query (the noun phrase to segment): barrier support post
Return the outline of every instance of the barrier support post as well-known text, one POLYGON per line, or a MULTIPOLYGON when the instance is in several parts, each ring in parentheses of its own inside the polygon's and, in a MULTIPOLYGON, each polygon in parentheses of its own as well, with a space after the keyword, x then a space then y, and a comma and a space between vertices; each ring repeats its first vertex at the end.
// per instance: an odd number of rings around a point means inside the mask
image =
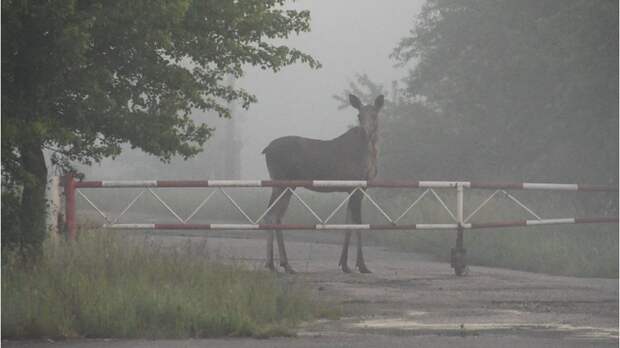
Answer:
POLYGON ((464 248, 463 237, 464 228, 463 227, 464 220, 463 208, 464 188, 462 183, 458 183, 456 187, 457 189, 457 218, 458 222, 456 243, 455 248, 451 248, 451 265, 455 272, 456 276, 461 276, 465 274, 466 266, 466 262, 465 257, 466 253, 466 249, 464 248))
POLYGON ((77 235, 76 214, 76 183, 73 175, 70 173, 64 176, 65 182, 64 188, 65 198, 65 213, 67 236, 68 240, 75 240, 77 235))

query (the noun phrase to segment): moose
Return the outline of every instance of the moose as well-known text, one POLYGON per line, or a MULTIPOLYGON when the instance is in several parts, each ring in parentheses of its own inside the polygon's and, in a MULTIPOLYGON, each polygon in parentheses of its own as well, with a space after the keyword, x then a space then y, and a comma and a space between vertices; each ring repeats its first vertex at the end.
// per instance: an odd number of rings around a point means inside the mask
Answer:
MULTIPOLYGON (((384 95, 378 95, 373 104, 363 105, 358 97, 351 94, 349 100, 351 106, 358 110, 359 126, 353 127, 343 134, 331 140, 322 140, 293 136, 286 136, 273 140, 262 152, 266 158, 267 169, 272 180, 371 180, 377 176, 377 167, 378 115, 384 103, 384 95)), ((273 187, 268 205, 270 209, 264 220, 270 224, 280 224, 290 202, 291 192, 282 187, 273 187)), ((273 246, 274 233, 277 240, 281 266, 288 273, 295 273, 289 263, 281 230, 268 230, 267 235, 267 256, 266 267, 275 272, 273 246)), ((361 202, 364 194, 358 190, 350 196, 346 212, 346 223, 361 224, 361 202)), ((352 230, 346 230, 339 265, 344 273, 352 272, 347 263, 349 246, 352 230)), ((356 266, 361 273, 371 273, 365 263, 362 251, 362 231, 356 230, 357 252, 356 266)), ((319 192, 353 192, 352 188, 323 187, 309 189, 319 192)))

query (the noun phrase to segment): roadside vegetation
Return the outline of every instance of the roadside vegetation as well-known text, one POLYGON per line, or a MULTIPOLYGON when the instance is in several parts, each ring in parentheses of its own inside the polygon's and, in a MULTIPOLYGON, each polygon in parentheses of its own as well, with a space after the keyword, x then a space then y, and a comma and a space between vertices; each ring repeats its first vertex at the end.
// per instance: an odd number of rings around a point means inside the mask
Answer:
MULTIPOLYGON (((549 226, 542 228, 529 229, 523 228, 508 228, 492 230, 471 230, 465 232, 464 242, 467 253, 466 259, 469 265, 474 265, 506 268, 547 274, 585 277, 618 278, 618 237, 617 226, 604 226, 597 228, 586 228, 579 226, 549 226)), ((450 262, 450 250, 455 244, 456 235, 455 231, 426 231, 395 232, 380 238, 380 243, 399 250, 426 253, 446 262, 450 262)))
MULTIPOLYGON (((524 227, 466 230, 464 234, 464 245, 467 251, 466 259, 468 264, 504 268, 557 275, 589 277, 618 278, 619 237, 617 224, 568 224, 524 227)), ((374 232, 366 239, 399 250, 426 253, 446 262, 450 262, 450 249, 455 246, 456 232, 449 230, 416 230, 414 231, 374 232)), ((515 192, 513 194, 534 211, 546 218, 607 215, 613 214, 593 210, 583 212, 579 206, 586 199, 605 201, 611 195, 599 194, 581 196, 577 194, 550 192, 515 192)), ((498 197, 483 208, 472 218, 471 222, 490 222, 509 221, 534 218, 506 198, 498 197)), ((405 220, 411 223, 435 223, 450 222, 452 218, 432 199, 423 198, 421 206, 413 209, 405 220)), ((465 216, 469 215, 491 192, 474 191, 465 193, 465 216)), ((381 217, 367 203, 366 216, 375 221, 381 221, 381 217)), ((439 191, 450 208, 454 210, 455 197, 439 191)), ((398 199, 392 201, 403 209, 412 201, 414 194, 398 203, 398 199)))
POLYGON ((2 338, 63 337, 125 337, 176 338, 230 336, 247 336, 262 337, 294 334, 295 325, 305 320, 323 316, 337 316, 337 311, 314 301, 306 290, 292 278, 266 272, 251 270, 241 265, 226 265, 210 261, 205 247, 197 247, 189 244, 180 248, 164 247, 141 238, 131 238, 112 231, 90 230, 80 232, 78 241, 69 243, 45 241, 42 255, 37 262, 23 263, 18 253, 7 251, 3 252, 2 283, 2 338))
MULTIPOLYGON (((383 86, 379 77, 362 74, 335 97, 344 104, 347 93, 353 93, 366 103, 379 94, 389 95, 381 114, 380 179, 463 180, 498 182, 544 182, 596 184, 618 186, 618 40, 614 39, 618 31, 618 2, 597 2, 577 0, 525 1, 446 1, 428 0, 415 17, 411 31, 402 38, 393 51, 392 58, 408 72, 388 89, 383 86)), ((618 277, 618 225, 593 225, 533 226, 516 229, 495 229, 465 232, 465 243, 469 263, 557 274, 596 277, 618 277)), ((525 203, 545 217, 618 216, 617 192, 604 194, 588 193, 578 194, 515 192, 519 199, 531 198, 525 203)), ((382 242, 402 249, 430 253, 448 261, 456 233, 449 231, 413 231, 404 233, 372 233, 382 242)), ((474 221, 501 221, 529 218, 508 202, 487 206, 474 221)), ((416 223, 448 221, 439 205, 424 204, 415 219, 416 223)), ((484 200, 482 195, 465 207, 475 207, 484 200)))

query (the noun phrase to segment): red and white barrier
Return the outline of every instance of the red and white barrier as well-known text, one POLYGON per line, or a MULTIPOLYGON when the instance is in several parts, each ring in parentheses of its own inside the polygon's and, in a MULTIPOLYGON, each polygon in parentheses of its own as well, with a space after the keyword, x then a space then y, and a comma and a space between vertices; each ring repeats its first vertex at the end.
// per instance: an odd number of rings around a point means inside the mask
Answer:
POLYGON ((76 238, 76 193, 78 193, 108 221, 102 227, 117 229, 176 230, 270 230, 274 229, 291 230, 413 230, 436 229, 454 229, 458 230, 560 224, 618 223, 618 217, 553 218, 549 219, 542 218, 505 190, 593 191, 608 192, 617 192, 619 187, 570 184, 542 183, 493 183, 462 181, 433 181, 329 180, 185 180, 181 181, 161 180, 76 181, 68 175, 64 183, 66 200, 66 223, 69 239, 76 238), (303 225, 299 224, 264 224, 260 223, 273 206, 275 202, 262 214, 253 221, 223 189, 235 187, 287 187, 293 194, 320 223, 303 225), (218 188, 249 223, 245 224, 193 224, 188 222, 204 204, 208 201, 212 194, 206 197, 188 218, 183 219, 152 190, 152 188, 218 188), (327 218, 322 219, 312 209, 293 189, 298 187, 307 188, 339 188, 362 192, 386 219, 389 224, 332 224, 328 222, 352 194, 350 194, 327 218), (179 223, 156 224, 120 224, 116 222, 146 190, 156 198, 172 213, 179 223), (111 220, 80 191, 81 188, 145 188, 140 194, 134 198, 116 219, 111 220), (535 219, 484 223, 469 223, 470 219, 498 193, 502 193, 535 219), (422 188, 426 189, 399 217, 394 219, 388 215, 366 191, 365 188, 398 188, 405 189, 422 188), (399 219, 405 216, 429 191, 453 219, 452 223, 432 224, 398 224, 399 219), (464 189, 496 190, 468 216, 464 217, 463 201, 464 189), (457 210, 454 214, 433 189, 457 189, 457 210))
MULTIPOLYGON (((413 230, 446 229, 454 230, 459 228, 459 224, 407 224, 399 225, 377 224, 318 224, 312 225, 290 224, 110 224, 104 226, 105 228, 120 229, 166 230, 272 230, 276 229, 287 230, 349 230, 353 229, 358 230, 413 230)), ((470 223, 462 224, 460 227, 464 229, 476 229, 510 227, 519 227, 535 225, 568 224, 607 223, 619 223, 618 218, 602 217, 597 218, 572 218, 529 220, 521 220, 505 222, 491 223, 470 223)))
POLYGON ((419 181, 409 180, 405 181, 361 180, 182 180, 178 181, 166 180, 112 180, 108 181, 81 181, 75 183, 76 188, 145 188, 149 187, 170 188, 226 187, 290 187, 323 188, 331 187, 344 188, 454 188, 461 185, 463 188, 480 189, 541 190, 576 191, 618 191, 618 187, 597 185, 564 184, 548 183, 496 183, 461 181, 419 181))

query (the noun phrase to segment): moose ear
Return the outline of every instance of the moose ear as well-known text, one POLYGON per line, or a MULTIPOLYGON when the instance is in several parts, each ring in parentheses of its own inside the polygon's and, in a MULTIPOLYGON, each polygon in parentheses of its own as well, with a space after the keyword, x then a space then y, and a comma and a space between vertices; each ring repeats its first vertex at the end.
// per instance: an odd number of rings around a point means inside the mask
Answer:
POLYGON ((375 103, 375 108, 378 110, 382 108, 384 104, 384 97, 383 95, 379 95, 376 99, 374 105, 375 103))
POLYGON ((352 94, 350 94, 349 97, 350 105, 359 110, 361 107, 361 102, 359 99, 359 98, 352 94))

